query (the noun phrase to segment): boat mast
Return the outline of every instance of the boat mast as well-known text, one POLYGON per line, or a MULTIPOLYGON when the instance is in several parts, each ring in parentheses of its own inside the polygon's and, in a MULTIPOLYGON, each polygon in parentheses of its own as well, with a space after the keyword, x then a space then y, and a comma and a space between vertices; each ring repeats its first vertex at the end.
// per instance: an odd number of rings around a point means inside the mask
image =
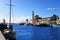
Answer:
POLYGON ((11 14, 12 4, 12 0, 10 0, 10 9, 9 20, 9 25, 11 25, 11 14))

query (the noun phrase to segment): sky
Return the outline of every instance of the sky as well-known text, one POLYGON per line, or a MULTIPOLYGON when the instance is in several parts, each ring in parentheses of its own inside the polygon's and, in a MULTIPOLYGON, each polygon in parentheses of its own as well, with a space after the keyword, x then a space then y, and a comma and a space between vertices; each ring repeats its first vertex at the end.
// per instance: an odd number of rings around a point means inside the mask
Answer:
MULTIPOLYGON (((27 19, 31 19, 32 13, 33 10, 35 14, 35 15, 39 15, 39 16, 44 18, 45 17, 49 17, 53 15, 54 14, 58 15, 60 18, 60 0, 12 0, 12 6, 13 4, 12 9, 12 23, 13 21, 16 22, 24 22, 26 18, 27 19)), ((3 21, 1 20, 5 18, 6 20, 6 22, 8 22, 9 16, 9 1, 11 0, 0 0, 0 20, 3 21)))

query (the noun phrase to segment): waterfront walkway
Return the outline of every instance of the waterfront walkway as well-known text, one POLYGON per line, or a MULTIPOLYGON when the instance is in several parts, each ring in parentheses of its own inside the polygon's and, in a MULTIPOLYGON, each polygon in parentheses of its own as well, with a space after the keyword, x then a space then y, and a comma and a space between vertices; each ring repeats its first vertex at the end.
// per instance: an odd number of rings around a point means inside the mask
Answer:
POLYGON ((1 31, 0 32, 0 40, 6 40, 3 35, 1 31))

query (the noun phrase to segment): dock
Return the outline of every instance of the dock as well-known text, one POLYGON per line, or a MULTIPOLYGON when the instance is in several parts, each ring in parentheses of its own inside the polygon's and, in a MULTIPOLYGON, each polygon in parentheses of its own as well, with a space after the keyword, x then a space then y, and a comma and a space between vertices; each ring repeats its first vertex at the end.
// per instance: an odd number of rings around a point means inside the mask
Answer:
POLYGON ((1 31, 0 32, 0 40, 6 40, 1 31))

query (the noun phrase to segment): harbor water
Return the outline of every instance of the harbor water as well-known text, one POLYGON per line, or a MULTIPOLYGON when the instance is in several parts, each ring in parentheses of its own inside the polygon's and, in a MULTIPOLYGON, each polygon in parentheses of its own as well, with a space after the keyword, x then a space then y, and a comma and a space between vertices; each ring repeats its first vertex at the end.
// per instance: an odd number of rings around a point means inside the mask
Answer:
POLYGON ((16 40, 60 40, 60 27, 59 26, 55 27, 41 27, 33 26, 29 26, 17 25, 13 25, 13 27, 16 31, 16 40))

